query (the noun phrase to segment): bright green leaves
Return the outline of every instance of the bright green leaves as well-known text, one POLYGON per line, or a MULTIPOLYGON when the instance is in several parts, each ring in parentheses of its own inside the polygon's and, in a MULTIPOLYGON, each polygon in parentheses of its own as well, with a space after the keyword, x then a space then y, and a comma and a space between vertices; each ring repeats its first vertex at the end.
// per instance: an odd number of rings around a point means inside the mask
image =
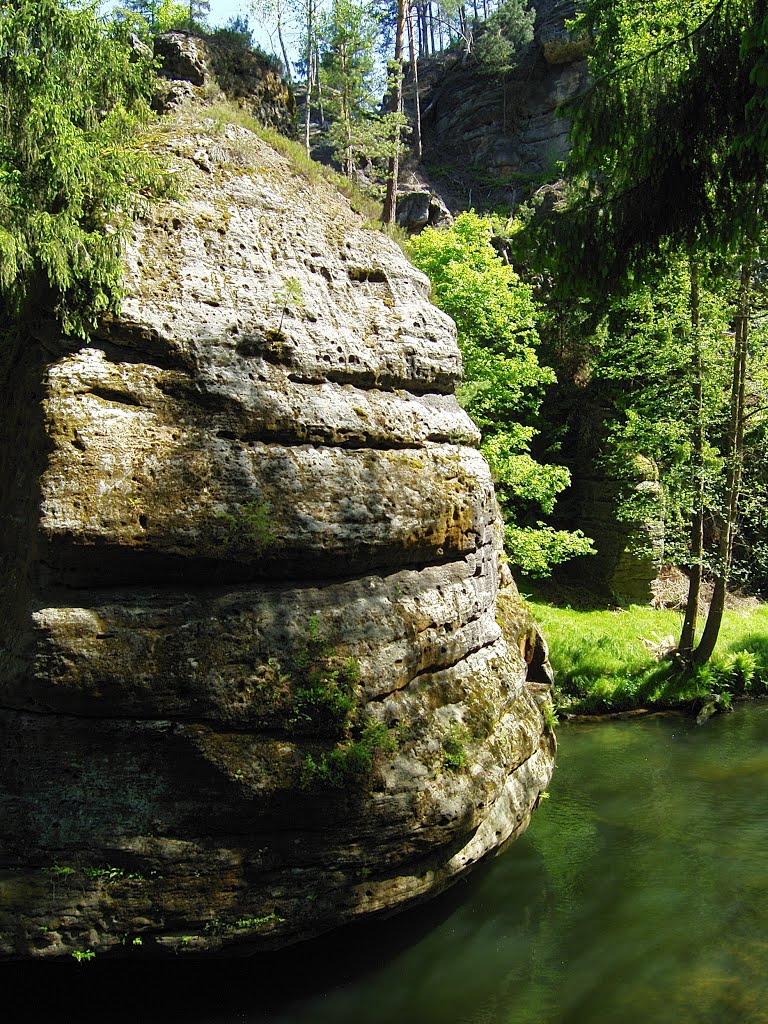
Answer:
POLYGON ((539 464, 529 452, 537 432, 533 426, 547 386, 556 380, 552 369, 540 365, 535 350, 538 343, 537 311, 531 290, 493 248, 491 222, 471 212, 461 214, 449 230, 427 229, 410 241, 412 259, 432 281, 434 301, 456 321, 465 377, 457 393, 462 404, 484 432, 482 450, 493 472, 499 504, 507 524, 506 539, 511 561, 529 574, 546 575, 557 562, 591 551, 589 540, 580 534, 555 531, 540 522, 538 516, 552 513, 558 494, 568 486, 571 477, 565 467, 539 464))
POLYGON ((120 294, 122 237, 144 196, 166 185, 159 164, 143 147, 139 130, 148 122, 153 67, 150 59, 132 47, 118 26, 106 27, 97 20, 92 9, 51 0, 0 4, 0 293, 7 318, 22 316, 26 302, 51 295, 64 330, 83 335, 99 313, 117 308, 120 294))

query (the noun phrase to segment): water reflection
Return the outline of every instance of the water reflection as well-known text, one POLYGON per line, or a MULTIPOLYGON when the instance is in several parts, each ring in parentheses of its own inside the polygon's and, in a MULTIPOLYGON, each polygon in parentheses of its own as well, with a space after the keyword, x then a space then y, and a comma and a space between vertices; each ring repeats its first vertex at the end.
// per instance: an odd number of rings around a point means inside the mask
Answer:
POLYGON ((619 1021, 623 1024, 768 1024, 768 861, 768 705, 751 705, 699 728, 681 719, 660 719, 563 728, 551 799, 542 804, 527 834, 504 854, 437 902, 374 927, 358 928, 287 953, 247 961, 149 966, 102 963, 60 973, 59 997, 78 1002, 78 1020, 89 1003, 95 1020, 182 1021, 192 1024, 500 1024, 582 1024, 619 1021), (113 995, 107 1012, 103 993, 113 995))

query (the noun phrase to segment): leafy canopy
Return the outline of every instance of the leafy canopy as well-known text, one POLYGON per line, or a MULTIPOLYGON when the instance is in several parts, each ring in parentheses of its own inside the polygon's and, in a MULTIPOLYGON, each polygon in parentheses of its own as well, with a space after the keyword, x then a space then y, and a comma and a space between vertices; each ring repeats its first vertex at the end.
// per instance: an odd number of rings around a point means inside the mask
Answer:
POLYGON ((499 503, 506 520, 505 540, 510 559, 531 575, 547 575, 555 563, 591 551, 589 540, 580 533, 554 530, 539 520, 540 513, 551 514, 558 494, 571 482, 566 467, 540 464, 531 456, 530 447, 537 432, 532 425, 543 399, 544 388, 556 380, 552 369, 540 365, 535 350, 538 343, 535 306, 532 291, 498 255, 493 246, 491 221, 470 211, 460 215, 450 230, 427 229, 410 241, 412 259, 431 278, 434 301, 455 320, 464 367, 464 380, 458 392, 461 403, 485 433, 482 448, 494 475, 499 503))
POLYGON ((539 240, 544 257, 559 274, 593 284, 602 277, 602 285, 619 280, 628 268, 636 271, 653 262, 663 240, 673 248, 722 250, 753 235, 764 203, 768 149, 768 62, 765 57, 768 28, 767 0, 588 0, 574 27, 594 40, 590 63, 593 85, 571 105, 573 150, 566 170, 572 187, 567 202, 555 204, 557 241, 553 244, 546 219, 539 240))
POLYGON ((148 123, 153 66, 150 57, 131 47, 124 28, 99 23, 92 8, 56 0, 0 1, 0 306, 5 322, 17 318, 31 302, 53 301, 65 331, 83 334, 99 312, 116 309, 120 295, 122 235, 145 196, 167 184, 157 161, 149 154, 139 130, 148 123))

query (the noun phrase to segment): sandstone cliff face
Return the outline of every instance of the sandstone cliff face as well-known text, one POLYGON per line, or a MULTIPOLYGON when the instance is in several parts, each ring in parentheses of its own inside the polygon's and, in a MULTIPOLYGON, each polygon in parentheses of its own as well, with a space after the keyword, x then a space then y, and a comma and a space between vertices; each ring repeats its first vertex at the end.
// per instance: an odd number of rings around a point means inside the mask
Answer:
MULTIPOLYGON (((503 78, 482 73, 472 60, 464 62, 460 56, 445 55, 420 67, 424 178, 455 213, 473 206, 479 209, 515 208, 542 184, 558 178, 558 162, 567 157, 569 121, 558 114, 558 108, 586 87, 586 41, 571 37, 564 22, 575 14, 571 0, 535 0, 534 39, 519 56, 519 66, 503 78)), ((418 221, 405 221, 405 208, 402 221, 417 229, 418 221)))
POLYGON ((155 207, 138 226, 127 257, 127 292, 122 315, 84 344, 63 339, 43 316, 6 357, 2 429, 2 638, 0 696, 0 951, 4 957, 48 957, 89 950, 128 955, 270 948, 427 897, 524 828, 552 769, 554 745, 526 683, 513 613, 496 618, 500 531, 489 470, 476 449, 477 433, 452 396, 461 369, 451 322, 427 302, 428 284, 384 235, 366 228, 341 197, 323 181, 311 184, 246 128, 209 121, 181 124, 167 141, 184 184, 184 200, 155 207))

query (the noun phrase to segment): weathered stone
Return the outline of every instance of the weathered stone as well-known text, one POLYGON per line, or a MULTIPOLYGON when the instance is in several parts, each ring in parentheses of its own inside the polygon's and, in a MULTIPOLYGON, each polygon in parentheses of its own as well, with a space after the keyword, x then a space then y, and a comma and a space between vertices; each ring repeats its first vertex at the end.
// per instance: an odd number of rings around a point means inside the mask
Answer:
POLYGON ((160 59, 161 67, 154 102, 155 110, 165 113, 191 100, 203 101, 219 88, 222 95, 240 105, 263 125, 272 127, 289 136, 295 132, 296 105, 293 94, 276 69, 260 54, 214 35, 204 39, 193 33, 182 31, 171 31, 154 38, 154 55, 160 59))
MULTIPOLYGON (((563 24, 574 15, 573 3, 556 0, 535 0, 534 40, 518 54, 519 65, 501 79, 481 74, 472 61, 448 54, 420 64, 424 186, 441 197, 454 215, 466 208, 513 210, 556 173, 557 165, 569 152, 569 119, 562 114, 561 106, 586 87, 586 42, 572 39, 563 24)), ((406 91, 406 103, 410 102, 411 90, 406 91)))
POLYGON ((396 220, 399 225, 411 232, 415 233, 427 226, 438 226, 450 224, 453 218, 440 197, 428 190, 411 189, 403 192, 398 196, 396 220))
POLYGON ((636 481, 630 488, 643 499, 644 515, 641 521, 629 521, 617 515, 618 508, 627 497, 627 485, 594 471, 576 474, 574 478, 575 499, 577 503, 579 524, 587 535, 593 538, 597 554, 578 561, 576 570, 588 584, 598 591, 604 592, 618 604, 649 604, 654 596, 653 588, 664 559, 664 533, 663 496, 656 468, 650 460, 636 455, 631 468, 635 471, 636 481))
POLYGON ((137 227, 127 255, 124 311, 85 343, 59 336, 52 321, 38 322, 6 357, 0 462, 3 648, 0 657, 0 956, 55 957, 87 949, 131 955, 125 936, 142 938, 142 953, 199 953, 239 944, 250 949, 278 947, 371 914, 391 911, 437 892, 522 829, 551 774, 554 745, 525 681, 526 665, 514 637, 496 622, 500 530, 488 468, 476 449, 479 435, 452 395, 461 370, 452 323, 427 303, 427 282, 382 233, 367 230, 330 185, 309 182, 248 130, 186 119, 168 143, 186 195, 156 207, 137 227))

